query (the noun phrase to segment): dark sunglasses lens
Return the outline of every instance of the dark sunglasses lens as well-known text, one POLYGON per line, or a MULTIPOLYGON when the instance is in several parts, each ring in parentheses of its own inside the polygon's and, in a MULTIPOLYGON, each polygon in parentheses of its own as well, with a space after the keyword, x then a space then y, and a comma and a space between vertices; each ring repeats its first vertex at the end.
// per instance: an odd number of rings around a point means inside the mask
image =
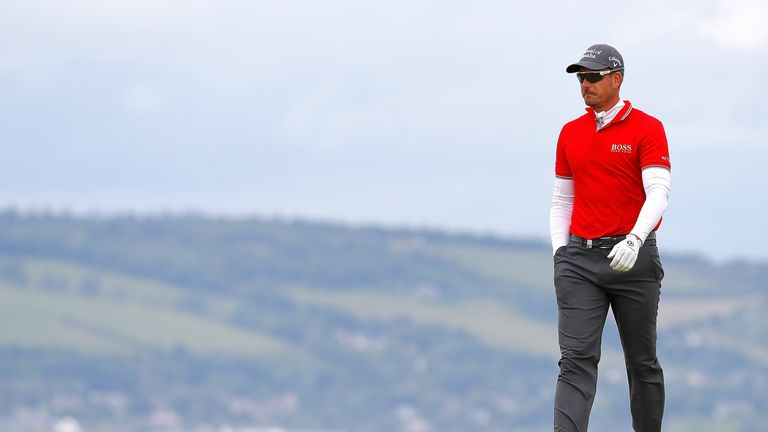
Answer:
POLYGON ((580 83, 582 83, 585 79, 589 82, 592 83, 596 83, 600 81, 605 76, 598 73, 591 72, 587 72, 585 73, 577 73, 577 78, 580 83))

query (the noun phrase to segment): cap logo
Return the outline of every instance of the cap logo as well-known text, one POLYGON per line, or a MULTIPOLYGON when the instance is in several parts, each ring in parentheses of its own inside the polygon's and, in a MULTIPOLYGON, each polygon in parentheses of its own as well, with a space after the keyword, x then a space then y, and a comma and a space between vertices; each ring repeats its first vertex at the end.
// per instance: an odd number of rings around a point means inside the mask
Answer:
POLYGON ((614 56, 610 56, 608 60, 612 62, 614 68, 618 66, 623 66, 622 63, 620 59, 614 56))
POLYGON ((589 49, 584 53, 583 58, 590 58, 594 59, 595 58, 602 53, 602 50, 590 49, 589 49))

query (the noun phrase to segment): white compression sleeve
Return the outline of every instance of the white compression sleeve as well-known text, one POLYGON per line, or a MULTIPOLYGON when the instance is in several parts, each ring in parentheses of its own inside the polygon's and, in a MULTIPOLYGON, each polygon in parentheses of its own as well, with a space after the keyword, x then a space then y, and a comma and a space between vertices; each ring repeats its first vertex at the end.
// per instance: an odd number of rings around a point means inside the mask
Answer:
POLYGON ((553 251, 553 255, 560 246, 567 245, 569 240, 571 219, 573 209, 574 197, 574 183, 572 179, 557 177, 555 179, 554 191, 549 216, 550 233, 553 251))
POLYGON ((642 180, 646 195, 646 200, 642 207, 635 225, 631 233, 639 237, 643 243, 651 231, 656 227, 668 205, 670 192, 670 172, 667 168, 661 167, 648 167, 642 170, 642 180))

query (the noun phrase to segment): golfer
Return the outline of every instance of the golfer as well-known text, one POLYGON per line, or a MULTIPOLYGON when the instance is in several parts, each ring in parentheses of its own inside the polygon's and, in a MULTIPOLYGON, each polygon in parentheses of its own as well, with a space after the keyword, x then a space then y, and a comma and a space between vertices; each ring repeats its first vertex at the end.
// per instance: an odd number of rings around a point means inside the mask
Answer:
POLYGON ((620 53, 613 46, 598 44, 588 48, 580 60, 566 68, 566 73, 575 73, 587 108, 585 114, 566 124, 562 129, 557 143, 554 192, 550 214, 550 228, 554 259, 554 280, 558 309, 558 331, 561 356, 554 405, 554 431, 586 432, 596 389, 603 331, 609 306, 614 316, 622 343, 628 376, 633 429, 638 432, 659 432, 661 428, 665 397, 663 373, 656 353, 657 315, 663 271, 658 252, 655 235, 668 204, 670 188, 670 161, 666 136, 661 121, 635 108, 628 100, 621 100, 619 94, 627 67, 620 53))

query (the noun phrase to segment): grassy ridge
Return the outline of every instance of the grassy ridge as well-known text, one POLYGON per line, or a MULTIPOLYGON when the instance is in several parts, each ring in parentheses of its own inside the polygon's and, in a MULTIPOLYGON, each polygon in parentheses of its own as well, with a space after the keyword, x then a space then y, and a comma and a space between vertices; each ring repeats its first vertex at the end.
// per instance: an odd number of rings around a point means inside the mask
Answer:
POLYGON ((308 289, 294 289, 290 291, 291 297, 300 303, 336 308, 358 317, 371 320, 394 320, 405 318, 419 324, 442 326, 464 331, 492 348, 518 351, 534 355, 557 357, 556 328, 550 324, 535 321, 504 305, 487 299, 480 299, 458 303, 424 302, 412 297, 395 295, 371 291, 337 291, 329 293, 308 289))
MULTIPOLYGON (((110 218, 97 219, 0 214, 0 389, 0 419, 29 406, 45 406, 56 412, 58 394, 80 398, 83 418, 107 419, 108 425, 133 424, 128 430, 152 430, 144 420, 157 407, 176 410, 192 426, 220 419, 245 425, 278 424, 291 428, 393 432, 408 430, 407 421, 423 417, 434 430, 545 430, 550 424, 552 392, 556 375, 556 309, 552 279, 552 257, 546 245, 435 232, 357 228, 298 222, 212 219, 198 217, 110 218), (87 401, 104 389, 119 394, 127 403, 125 410, 109 412, 87 401)), ((753 430, 764 423, 768 322, 763 312, 768 304, 762 284, 768 272, 760 265, 733 264, 718 266, 690 258, 665 258, 666 277, 662 292, 659 345, 668 385, 668 428, 671 432, 753 430)), ((597 430, 628 430, 625 372, 614 324, 608 324, 604 339, 600 391, 595 410, 597 430)))
MULTIPOLYGON (((10 258, 0 259, 0 267, 20 263, 23 288, 7 281, 0 282, 0 347, 43 348, 62 348, 84 353, 104 354, 111 353, 133 354, 141 351, 183 349, 202 354, 236 355, 248 357, 287 354, 295 350, 274 337, 238 327, 214 316, 180 310, 188 296, 183 289, 164 283, 94 269, 60 261, 10 258)), ((212 298, 205 298, 206 309, 223 315, 234 307, 232 301, 212 298)))
MULTIPOLYGON (((15 278, 24 285, 25 290, 15 289, 6 280, 1 289, 0 346, 66 347, 91 352, 133 352, 139 349, 169 349, 180 347, 194 351, 249 356, 287 351, 287 346, 273 337, 238 328, 227 323, 239 303, 233 297, 197 293, 163 282, 60 261, 36 258, 0 257, 0 268, 22 268, 15 278), (180 311, 186 304, 195 304, 194 311, 180 311)), ((556 331, 552 315, 535 316, 513 304, 488 297, 489 285, 476 287, 476 295, 464 293, 459 300, 426 301, 408 293, 365 290, 339 289, 331 291, 309 287, 290 289, 283 293, 295 302, 329 308, 363 319, 391 320, 406 318, 418 324, 443 326, 464 331, 490 347, 518 351, 536 355, 556 356, 556 331)), ((551 293, 551 280, 544 277, 552 264, 546 255, 491 246, 473 246, 439 245, 422 250, 479 275, 497 286, 538 296, 551 293)), ((660 323, 663 329, 734 315, 753 303, 750 298, 715 298, 698 299, 674 298, 662 301, 660 323)), ((683 270, 665 284, 668 290, 678 291, 678 281, 684 280, 682 293, 689 296, 694 285, 707 292, 708 285, 695 284, 696 278, 683 270)), ((736 339, 727 344, 747 351, 736 339)), ((761 360, 765 355, 751 348, 751 354, 761 360)))
POLYGON ((190 314, 126 302, 121 302, 54 293, 33 292, 3 287, 0 291, 0 345, 24 347, 56 348, 69 348, 80 352, 105 353, 133 353, 143 350, 171 350, 179 348, 202 354, 236 355, 249 357, 280 354, 290 351, 287 346, 274 338, 241 329, 227 323, 217 322, 190 314))

